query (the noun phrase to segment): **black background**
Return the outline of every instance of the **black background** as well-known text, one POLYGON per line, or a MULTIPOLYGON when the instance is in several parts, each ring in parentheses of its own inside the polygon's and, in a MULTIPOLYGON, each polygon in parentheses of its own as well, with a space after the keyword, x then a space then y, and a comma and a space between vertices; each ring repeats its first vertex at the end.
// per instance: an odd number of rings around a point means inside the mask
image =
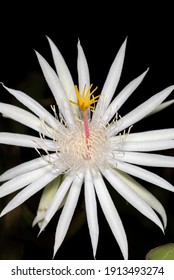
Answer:
MULTIPOLYGON (((29 2, 14 4, 10 3, 1 9, 0 24, 0 81, 10 87, 22 90, 39 100, 42 91, 44 103, 51 98, 51 94, 44 81, 34 52, 34 48, 39 52, 53 65, 48 43, 45 37, 46 34, 53 40, 65 58, 73 77, 75 83, 77 84, 77 42, 79 37, 87 59, 90 71, 91 81, 101 89, 110 66, 119 48, 128 35, 128 40, 125 61, 121 79, 118 87, 118 91, 134 78, 150 67, 149 72, 143 82, 135 93, 123 107, 121 111, 121 116, 157 92, 170 85, 174 84, 174 40, 172 7, 167 4, 163 5, 158 4, 153 6, 147 2, 137 5, 134 1, 131 5, 123 1, 121 7, 118 1, 97 4, 85 2, 71 4, 47 1, 43 4, 29 2)), ((30 220, 35 213, 40 196, 40 192, 26 203, 27 209, 18 210, 1 219, 4 230, 1 234, 1 240, 0 259, 51 259, 56 222, 56 218, 42 235, 37 238, 38 228, 31 229, 30 220), (23 210, 29 211, 27 223, 22 215, 23 210)), ((145 183, 143 185, 156 195, 165 207, 168 217, 168 224, 165 237, 159 229, 129 205, 114 192, 110 190, 114 198, 128 237, 130 259, 144 259, 147 252, 157 246, 174 241, 173 214, 174 216, 173 194, 145 183)), ((80 230, 64 242, 56 256, 57 259, 93 259, 92 250, 87 226, 85 222, 80 230)), ((96 259, 123 259, 118 247, 99 206, 100 234, 99 244, 96 259)), ((136 125, 134 131, 167 127, 173 127, 173 105, 163 112, 136 125)), ((6 162, 1 162, 3 172, 6 168, 31 157, 31 152, 11 150, 3 148, 2 157, 6 162)), ((172 170, 154 170, 172 183, 174 179, 172 170)), ((1 87, 1 101, 15 102, 1 87)), ((1 128, 8 130, 15 129, 9 122, 9 126, 4 128, 1 117, 1 128)), ((83 213, 83 201, 81 207, 83 213)))

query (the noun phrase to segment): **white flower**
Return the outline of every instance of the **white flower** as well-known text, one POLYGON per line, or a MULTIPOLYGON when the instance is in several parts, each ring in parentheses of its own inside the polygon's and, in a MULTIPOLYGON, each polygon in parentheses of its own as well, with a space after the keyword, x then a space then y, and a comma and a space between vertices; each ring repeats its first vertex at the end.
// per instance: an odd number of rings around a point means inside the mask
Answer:
POLYGON ((122 72, 126 43, 126 39, 121 47, 110 69, 102 90, 100 94, 94 97, 94 93, 97 89, 90 85, 89 71, 86 59, 79 41, 78 44, 78 73, 79 87, 75 86, 65 61, 52 41, 48 37, 57 73, 53 70, 43 57, 37 53, 39 62, 46 80, 53 94, 59 109, 59 115, 57 116, 55 107, 51 107, 55 113, 51 114, 33 99, 24 93, 4 86, 7 91, 28 108, 31 112, 9 104, 0 103, 0 111, 3 115, 21 123, 31 128, 39 133, 39 137, 14 133, 0 132, 0 143, 27 147, 36 149, 40 155, 35 159, 17 166, 7 171, 0 176, 0 181, 6 181, 0 188, 0 198, 18 190, 22 189, 8 204, 1 213, 2 216, 21 204, 37 192, 45 187, 34 223, 40 225, 40 232, 43 231, 58 209, 62 206, 62 211, 58 223, 55 237, 54 256, 62 243, 69 227, 81 190, 84 184, 84 190, 87 218, 94 256, 95 258, 97 248, 99 231, 98 222, 96 196, 97 196, 104 214, 125 259, 128 259, 128 248, 126 235, 120 218, 105 184, 103 177, 110 183, 113 188, 140 212, 164 230, 167 222, 164 208, 154 196, 130 176, 131 175, 173 192, 173 186, 164 179, 140 166, 174 167, 174 157, 152 153, 156 151, 174 148, 174 128, 132 133, 131 126, 143 118, 170 105, 174 100, 162 103, 173 90, 174 86, 169 87, 156 94, 123 117, 118 117, 118 110, 129 97, 142 81, 147 72, 146 71, 132 81, 113 99, 122 72))

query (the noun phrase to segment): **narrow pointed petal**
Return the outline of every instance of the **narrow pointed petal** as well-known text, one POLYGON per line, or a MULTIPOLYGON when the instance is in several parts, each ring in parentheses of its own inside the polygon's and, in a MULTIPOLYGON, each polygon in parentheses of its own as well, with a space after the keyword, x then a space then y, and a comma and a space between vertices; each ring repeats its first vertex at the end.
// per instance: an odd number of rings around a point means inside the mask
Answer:
POLYGON ((55 151, 55 144, 53 141, 39 138, 40 137, 36 137, 24 134, 12 133, 1 132, 0 135, 0 143, 2 144, 19 146, 24 147, 40 149, 45 149, 45 148, 50 151, 55 151))
POLYGON ((91 174, 89 170, 87 170, 85 176, 85 182, 84 186, 85 194, 85 202, 87 218, 88 225, 91 239, 93 251, 93 255, 95 259, 95 257, 98 243, 99 229, 97 215, 97 206, 94 188, 93 184, 93 180, 91 174))
POLYGON ((80 41, 78 41, 78 46, 77 44, 78 50, 78 58, 77 62, 78 76, 79 90, 82 94, 85 84, 87 89, 88 88, 90 87, 90 79, 88 66, 86 58, 83 50, 81 46, 80 41))
POLYGON ((1 217, 9 212, 20 205, 29 198, 40 190, 47 185, 50 181, 54 180, 54 178, 58 176, 58 172, 53 172, 53 168, 51 173, 51 171, 47 172, 44 176, 42 176, 26 187, 15 196, 7 205, 3 210, 0 215, 1 217))
POLYGON ((43 221, 45 217, 46 212, 48 208, 52 202, 60 185, 62 180, 62 176, 61 175, 57 177, 52 181, 48 184, 47 185, 44 189, 40 199, 39 205, 38 207, 36 216, 33 222, 32 226, 35 226, 37 223, 40 228, 41 228, 43 221))
POLYGON ((53 94, 58 106, 61 113, 69 126, 72 126, 74 123, 74 118, 72 113, 71 106, 68 100, 67 96, 59 79, 55 72, 43 57, 37 52, 36 53, 37 57, 39 62, 45 78, 49 87, 53 94))
POLYGON ((123 172, 119 170, 113 169, 113 172, 117 174, 121 179, 122 180, 131 188, 144 200, 161 216, 164 226, 164 228, 166 228, 167 222, 167 218, 165 210, 161 203, 157 200, 155 196, 153 195, 139 183, 136 181, 130 176, 124 172, 123 172))
POLYGON ((62 243, 69 227, 70 223, 76 207, 79 197, 81 189, 81 187, 83 183, 84 174, 81 173, 77 175, 73 182, 71 187, 65 204, 63 208, 62 212, 60 216, 56 230, 55 240, 54 249, 54 257, 58 249, 62 243))
POLYGON ((121 150, 126 151, 141 151, 145 152, 150 151, 155 151, 162 150, 173 149, 174 147, 174 140, 161 140, 157 141, 130 141, 132 142, 124 141, 126 142, 122 144, 121 150))
MULTIPOLYGON (((11 105, 3 103, 0 103, 0 113, 2 113, 4 117, 7 117, 12 119, 29 127, 41 133, 42 131, 42 127, 41 120, 29 112, 16 106, 11 105)), ((47 134, 47 136, 50 136, 50 134, 47 134)))
POLYGON ((37 102, 29 96, 21 91, 16 90, 9 88, 2 84, 5 89, 11 94, 20 102, 28 108, 33 112, 42 120, 57 131, 59 127, 61 127, 60 121, 59 123, 48 111, 37 102))
POLYGON ((127 239, 123 225, 121 220, 116 209, 108 191, 104 182, 99 172, 93 174, 93 180, 98 199, 99 199, 100 204, 105 216, 114 236, 117 241, 124 258, 124 259, 128 259, 128 248, 127 239))
POLYGON ((124 162, 116 161, 115 164, 116 164, 116 168, 124 172, 134 176, 148 182, 160 187, 169 191, 174 192, 174 186, 167 181, 161 177, 152 172, 149 171, 138 166, 132 165, 124 162))
POLYGON ((153 114, 155 114, 165 109, 174 103, 174 99, 164 102, 155 108, 155 110, 154 110, 148 115, 147 116, 147 117, 153 114))
MULTIPOLYGON (((168 129, 152 130, 143 132, 135 133, 130 133, 126 135, 126 141, 144 141, 142 142, 151 141, 167 140, 171 140, 174 139, 174 129, 172 128, 168 129)), ((120 138, 120 137, 124 139, 123 140, 125 139, 125 135, 121 136, 118 136, 111 138, 111 141, 117 143, 120 138)))
POLYGON ((18 176, 12 179, 0 186, 0 196, 1 198, 22 188, 26 186, 27 185, 31 184, 31 183, 39 178, 45 174, 46 172, 51 171, 52 166, 47 166, 26 173, 18 176))
POLYGON ((125 55, 125 50, 126 48, 127 38, 122 45, 115 58, 112 64, 107 77, 105 83, 101 92, 102 92, 102 94, 98 103, 95 110, 94 115, 94 119, 98 114, 101 116, 102 116, 109 104, 114 94, 121 76, 122 69, 125 55))
POLYGON ((108 128, 108 132, 110 136, 112 136, 127 128, 133 124, 137 122, 153 111, 156 107, 162 103, 164 99, 166 99, 171 92, 173 91, 174 87, 174 86, 171 86, 154 95, 146 101, 127 114, 122 118, 108 128))
POLYGON ((65 178, 59 187, 54 198, 51 203, 46 212, 44 220, 41 227, 40 232, 41 233, 50 221, 58 209, 62 202, 73 181, 75 177, 75 175, 71 175, 73 174, 66 176, 65 178))
POLYGON ((171 156, 165 156, 157 154, 150 154, 138 152, 124 152, 122 157, 121 155, 118 160, 122 161, 145 166, 149 166, 166 167, 174 167, 174 158, 171 156))
POLYGON ((144 78, 147 73, 149 69, 147 69, 147 70, 135 79, 128 84, 115 98, 108 107, 106 111, 102 117, 102 120, 109 122, 114 116, 125 102, 136 89, 140 84, 144 78))
MULTIPOLYGON (((77 102, 77 97, 75 92, 74 83, 70 72, 65 61, 60 52, 56 46, 53 42, 49 37, 47 37, 51 50, 53 58, 57 73, 59 77, 61 84, 62 84, 68 98, 68 100, 72 100, 73 102, 77 102)), ((72 106, 73 111, 76 115, 77 114, 79 110, 78 106, 72 106)))
MULTIPOLYGON (((78 40, 77 48, 78 50, 77 66, 78 74, 78 78, 79 92, 82 93, 84 89, 85 84, 87 90, 90 86, 90 77, 88 65, 84 52, 80 43, 80 40, 78 40)), ((89 120, 91 117, 91 113, 89 108, 87 111, 88 116, 89 120)), ((77 107, 76 105, 75 107, 77 107)))
POLYGON ((57 158, 57 154, 51 154, 49 155, 43 156, 21 164, 14 167, 10 169, 3 173, 0 177, 0 182, 9 180, 20 175, 30 172, 43 167, 54 162, 57 158))
POLYGON ((109 182, 117 192, 141 213, 152 221, 161 228, 162 231, 164 231, 163 225, 162 224, 160 220, 156 214, 150 206, 135 192, 123 181, 111 170, 107 169, 106 170, 102 170, 102 173, 109 182))
POLYGON ((44 210, 43 212, 39 211, 41 212, 37 211, 37 213, 32 223, 32 227, 36 226, 36 225, 40 226, 38 227, 41 228, 45 215, 44 210))

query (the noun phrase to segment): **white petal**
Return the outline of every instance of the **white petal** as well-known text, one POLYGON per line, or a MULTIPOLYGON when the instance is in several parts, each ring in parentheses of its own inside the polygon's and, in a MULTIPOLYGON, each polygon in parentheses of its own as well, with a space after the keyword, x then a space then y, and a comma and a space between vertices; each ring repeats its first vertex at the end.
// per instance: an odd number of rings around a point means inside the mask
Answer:
POLYGON ((61 126, 60 122, 59 122, 45 109, 37 102, 29 96, 21 91, 15 90, 7 87, 2 84, 5 89, 11 94, 19 101, 23 104, 33 112, 42 120, 57 131, 61 126))
MULTIPOLYGON (((141 142, 136 141, 132 141, 130 142, 126 141, 122 144, 121 149, 121 150, 126 151, 155 151, 160 150, 173 149, 174 147, 174 140, 161 140, 157 141, 139 141, 141 142)), ((113 149, 114 151, 114 147, 113 145, 113 149)))
POLYGON ((108 169, 104 169, 106 170, 102 170, 102 172, 105 177, 117 192, 133 206, 145 216, 151 220, 160 227, 162 231, 164 230, 163 226, 160 220, 156 214, 150 206, 135 192, 123 181, 112 171, 108 169))
POLYGON ((154 114, 160 112, 162 110, 163 110, 174 103, 174 99, 164 102, 155 108, 155 110, 154 110, 148 115, 146 116, 151 116, 149 115, 154 114))
POLYGON ((67 192, 71 185, 71 184, 75 177, 75 175, 71 174, 67 176, 66 176, 59 187, 55 196, 47 210, 45 216, 44 220, 41 227, 40 232, 41 233, 47 225, 54 215, 59 208, 59 207, 63 200, 67 192))
POLYGON ((51 171, 52 167, 50 166, 46 166, 26 173, 18 176, 14 178, 0 186, 0 196, 1 198, 22 188, 36 180, 45 174, 46 172, 51 171))
POLYGON ((51 140, 41 139, 41 138, 28 135, 24 134, 12 133, 1 132, 3 133, 0 133, 0 143, 2 144, 19 146, 24 147, 34 148, 41 149, 45 149, 51 151, 55 151, 56 144, 51 140))
POLYGON ((97 207, 95 194, 93 182, 91 174, 89 170, 87 170, 85 176, 85 182, 84 186, 85 196, 85 202, 87 218, 90 235, 92 243, 93 250, 93 254, 94 258, 95 258, 98 242, 99 229, 98 224, 97 207))
POLYGON ((54 257, 56 253, 62 242, 63 241, 68 229, 73 215, 77 204, 83 182, 84 175, 81 173, 82 174, 78 174, 74 180, 71 187, 65 204, 63 208, 62 212, 60 216, 56 230, 55 240, 54 249, 54 257))
POLYGON ((22 174, 23 174, 27 173, 36 169, 38 169, 47 165, 54 162, 57 158, 57 154, 52 154, 44 156, 43 156, 21 164, 14 167, 10 169, 3 173, 0 177, 0 182, 9 180, 22 174))
POLYGON ((121 170, 124 171, 124 172, 134 176, 143 180, 149 182, 162 188, 170 191, 174 192, 174 186, 167 181, 161 177, 152 172, 149 171, 140 167, 126 163, 118 161, 116 161, 116 168, 121 170))
POLYGON ((1 217, 12 210, 20 205, 29 198, 40 190, 44 187, 51 181, 60 174, 57 173, 59 172, 53 172, 53 168, 51 173, 51 171, 47 172, 44 176, 42 176, 38 179, 26 187, 15 196, 7 205, 3 210, 1 213, 0 217, 1 217))
MULTIPOLYGON (((75 102, 77 102, 77 97, 75 92, 74 83, 72 77, 65 61, 60 52, 56 46, 53 42, 49 37, 47 37, 52 53, 53 58, 55 65, 57 73, 69 100, 71 100, 75 102)), ((72 109, 76 115, 79 110, 78 111, 78 106, 72 106, 72 109)))
POLYGON ((72 112, 70 103, 64 90, 62 86, 58 77, 55 72, 43 57, 37 52, 36 53, 37 57, 39 62, 45 78, 47 82, 49 87, 53 94, 58 106, 61 113, 69 126, 72 126, 74 123, 74 118, 72 112))
MULTIPOLYGON (((42 132, 42 127, 41 120, 32 114, 16 106, 11 105, 3 103, 0 103, 0 113, 1 113, 6 117, 10 118, 23 124, 39 132, 42 132)), ((45 131, 47 136, 50 136, 50 134, 47 134, 47 131, 45 131)))
POLYGON ((35 227, 33 226, 38 225, 39 227, 40 228, 41 228, 45 215, 45 211, 37 211, 37 213, 32 223, 32 227, 35 227))
POLYGON ((165 156, 157 154, 152 154, 133 152, 123 152, 123 155, 119 156, 119 160, 135 164, 147 166, 166 167, 174 167, 174 158, 171 156, 165 156))
POLYGON ((115 58, 110 68, 109 72, 102 90, 102 94, 98 103, 97 103, 95 111, 93 116, 95 119, 98 115, 102 116, 109 104, 114 94, 121 76, 122 69, 125 55, 125 51, 127 40, 127 38, 122 45, 115 58))
POLYGON ((122 180, 130 187, 144 200, 160 215, 163 221, 164 227, 165 228, 166 228, 167 222, 167 218, 165 210, 161 203, 157 200, 155 196, 153 195, 146 189, 140 184, 127 174, 119 170, 114 169, 113 172, 117 174, 121 179, 122 180))
POLYGON ((78 42, 77 48, 78 46, 78 58, 77 62, 78 76, 79 90, 82 94, 85 84, 87 89, 88 88, 90 87, 90 82, 89 71, 87 61, 83 50, 80 43, 80 39, 78 42))
POLYGON ((108 191, 104 182, 99 172, 93 174, 93 180, 98 199, 99 199, 100 204, 105 216, 114 236, 116 239, 123 255, 124 259, 128 259, 128 248, 127 239, 123 225, 121 220, 116 209, 108 191))
POLYGON ((126 139, 126 141, 141 141, 145 142, 150 141, 167 140, 171 140, 174 139, 174 129, 172 128, 170 129, 152 130, 143 132, 135 133, 131 133, 124 135, 121 136, 121 135, 114 137, 111 138, 111 140, 114 144, 114 140, 116 144, 117 143, 118 143, 119 138, 120 140, 121 141, 126 139))
POLYGON ((147 68, 147 70, 135 79, 128 84, 115 98, 108 107, 106 111, 102 117, 101 117, 103 121, 109 122, 118 111, 120 108, 130 96, 136 89, 142 81, 144 78, 148 70, 147 68))
POLYGON ((41 196, 37 212, 36 216, 33 222, 32 226, 35 226, 37 223, 40 228, 41 228, 47 210, 53 200, 60 185, 62 180, 62 176, 60 175, 51 182, 45 187, 41 196))
POLYGON ((162 103, 164 99, 166 99, 169 94, 173 91, 174 87, 174 86, 171 86, 154 95, 146 101, 127 114, 122 118, 115 123, 110 125, 108 128, 108 132, 110 136, 112 136, 127 128, 133 124, 137 122, 153 111, 158 105, 162 103))
MULTIPOLYGON (((84 89, 85 84, 87 90, 90 86, 90 78, 88 64, 83 50, 79 40, 77 45, 78 51, 77 67, 78 73, 78 80, 79 90, 82 95, 82 93, 84 89)), ((88 117, 90 120, 91 114, 90 109, 87 110, 88 117)), ((76 105, 75 107, 77 107, 76 105)))

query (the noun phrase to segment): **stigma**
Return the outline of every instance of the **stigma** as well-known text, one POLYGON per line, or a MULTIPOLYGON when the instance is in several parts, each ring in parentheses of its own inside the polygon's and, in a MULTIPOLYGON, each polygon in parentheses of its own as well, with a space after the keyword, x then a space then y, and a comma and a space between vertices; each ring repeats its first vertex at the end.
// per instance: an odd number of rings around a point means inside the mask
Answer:
POLYGON ((75 84, 75 91, 77 98, 77 102, 71 101, 73 100, 69 100, 71 103, 79 107, 81 111, 83 119, 84 124, 84 128, 86 140, 87 145, 88 145, 88 141, 90 136, 89 123, 88 124, 87 110, 94 110, 94 104, 98 102, 101 95, 101 94, 96 96, 95 98, 93 95, 95 91, 96 91, 98 87, 96 87, 91 91, 93 84, 91 84, 89 88, 88 87, 87 89, 85 84, 82 92, 81 94, 77 86, 75 84))

